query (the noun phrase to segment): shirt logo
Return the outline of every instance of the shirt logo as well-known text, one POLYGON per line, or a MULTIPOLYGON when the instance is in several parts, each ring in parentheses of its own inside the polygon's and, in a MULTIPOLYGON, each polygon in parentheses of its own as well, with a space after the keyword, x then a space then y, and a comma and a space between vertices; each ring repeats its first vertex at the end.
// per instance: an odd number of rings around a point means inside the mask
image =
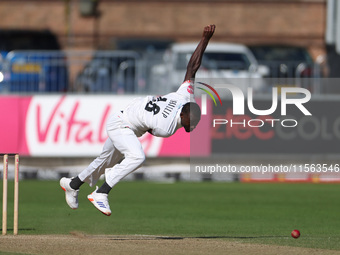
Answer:
POLYGON ((188 93, 193 94, 194 92, 193 86, 191 85, 190 84, 187 88, 188 93))

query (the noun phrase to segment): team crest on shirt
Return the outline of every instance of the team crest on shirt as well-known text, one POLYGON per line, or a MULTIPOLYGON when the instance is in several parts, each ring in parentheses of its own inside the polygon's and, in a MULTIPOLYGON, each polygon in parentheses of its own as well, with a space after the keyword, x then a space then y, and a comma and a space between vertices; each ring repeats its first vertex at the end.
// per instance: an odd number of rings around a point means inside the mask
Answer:
POLYGON ((188 93, 193 94, 194 94, 194 89, 192 85, 189 85, 187 89, 188 93))

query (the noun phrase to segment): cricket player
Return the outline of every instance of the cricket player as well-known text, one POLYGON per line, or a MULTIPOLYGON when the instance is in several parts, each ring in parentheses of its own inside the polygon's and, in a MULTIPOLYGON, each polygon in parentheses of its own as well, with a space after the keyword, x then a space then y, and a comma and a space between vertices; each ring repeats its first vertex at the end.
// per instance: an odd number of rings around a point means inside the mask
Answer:
POLYGON ((66 201, 70 208, 74 209, 78 209, 78 194, 80 186, 86 181, 91 187, 95 185, 101 175, 105 173, 105 183, 99 188, 97 187, 88 197, 89 201, 101 212, 109 217, 111 213, 108 199, 108 195, 111 189, 123 178, 141 166, 145 159, 145 155, 140 142, 138 138, 147 132, 155 136, 162 137, 169 137, 175 133, 179 128, 183 127, 186 132, 191 132, 200 121, 201 112, 199 106, 194 102, 190 102, 191 94, 193 94, 193 89, 190 80, 194 78, 201 64, 203 54, 215 30, 215 24, 204 27, 203 35, 188 64, 184 82, 177 91, 163 96, 157 97, 150 96, 135 99, 124 109, 115 113, 109 117, 106 126, 108 137, 101 153, 94 161, 75 178, 61 178, 60 185, 65 192, 66 201))

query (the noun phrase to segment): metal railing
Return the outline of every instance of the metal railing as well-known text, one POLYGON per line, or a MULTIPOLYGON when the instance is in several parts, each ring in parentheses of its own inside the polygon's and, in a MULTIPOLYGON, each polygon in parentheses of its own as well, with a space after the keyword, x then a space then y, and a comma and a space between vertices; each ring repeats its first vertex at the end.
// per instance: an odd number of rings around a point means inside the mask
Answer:
MULTIPOLYGON (((0 93, 96 93, 129 94, 161 94, 173 91, 175 87, 179 86, 184 78, 185 70, 178 71, 171 62, 163 60, 161 52, 147 55, 131 51, 88 51, 68 50, 66 51, 13 51, 8 53, 6 57, 0 59, 0 93)), ((264 85, 267 89, 273 86, 295 86, 308 88, 313 93, 332 93, 332 85, 325 90, 320 80, 322 71, 319 63, 311 65, 291 63, 293 65, 270 63, 268 67, 271 71, 266 80, 264 85)), ((208 69, 206 66, 199 71, 209 78, 219 78, 223 77, 236 79, 239 72, 236 68, 233 72, 229 67, 228 72, 220 69, 208 69)), ((253 78, 253 66, 248 77, 244 76, 245 71, 240 78, 253 78)), ((266 89, 260 92, 265 93, 266 89)))
POLYGON ((139 79, 143 77, 140 66, 141 62, 139 53, 131 51, 13 51, 8 53, 5 58, 0 59, 0 93, 40 93, 61 92, 88 93, 139 93, 139 79))

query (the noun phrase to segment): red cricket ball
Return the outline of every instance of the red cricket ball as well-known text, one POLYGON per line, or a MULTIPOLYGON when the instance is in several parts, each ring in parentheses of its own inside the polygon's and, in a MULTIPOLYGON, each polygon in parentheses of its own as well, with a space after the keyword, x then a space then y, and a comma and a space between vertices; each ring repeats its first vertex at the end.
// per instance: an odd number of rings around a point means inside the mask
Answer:
POLYGON ((295 231, 294 229, 291 233, 291 236, 294 238, 299 238, 300 236, 300 231, 295 229, 295 231))

